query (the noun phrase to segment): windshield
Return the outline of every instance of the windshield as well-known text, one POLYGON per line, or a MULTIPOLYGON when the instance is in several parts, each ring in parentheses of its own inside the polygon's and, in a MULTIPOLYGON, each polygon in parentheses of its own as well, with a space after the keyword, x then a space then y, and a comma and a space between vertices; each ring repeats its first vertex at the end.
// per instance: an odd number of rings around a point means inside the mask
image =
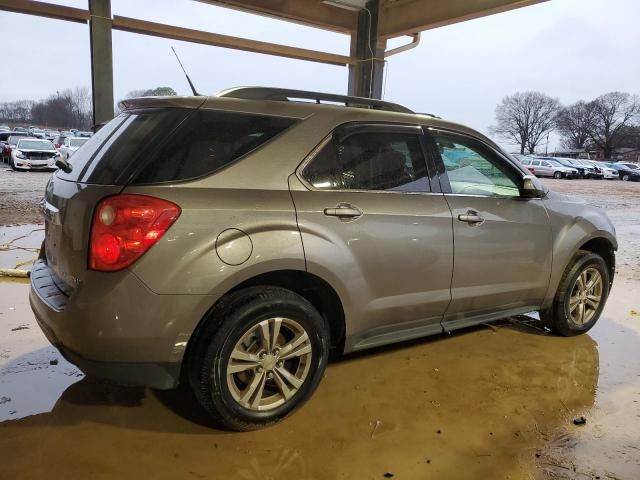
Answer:
POLYGON ((16 145, 18 141, 24 137, 24 135, 20 135, 22 136, 12 136, 8 138, 8 143, 11 145, 16 145))
POLYGON ((88 138, 74 138, 70 139, 70 146, 73 147, 79 147, 85 144, 88 140, 88 138))
POLYGON ((39 140, 23 139, 18 141, 17 147, 21 149, 27 149, 48 150, 54 150, 54 146, 50 141, 44 140, 39 140))

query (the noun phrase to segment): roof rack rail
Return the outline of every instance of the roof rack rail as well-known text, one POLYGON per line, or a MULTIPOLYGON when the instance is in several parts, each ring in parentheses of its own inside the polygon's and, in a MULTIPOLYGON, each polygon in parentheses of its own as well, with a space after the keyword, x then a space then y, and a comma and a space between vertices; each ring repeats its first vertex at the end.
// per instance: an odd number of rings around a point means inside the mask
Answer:
POLYGON ((330 102, 343 103, 348 107, 356 107, 387 111, 413 114, 414 112, 405 106, 395 103, 381 100, 359 97, 324 93, 300 90, 263 87, 236 87, 221 92, 216 95, 219 97, 224 97, 255 100, 289 101, 299 99, 308 100, 312 100, 319 104, 323 102, 330 102))

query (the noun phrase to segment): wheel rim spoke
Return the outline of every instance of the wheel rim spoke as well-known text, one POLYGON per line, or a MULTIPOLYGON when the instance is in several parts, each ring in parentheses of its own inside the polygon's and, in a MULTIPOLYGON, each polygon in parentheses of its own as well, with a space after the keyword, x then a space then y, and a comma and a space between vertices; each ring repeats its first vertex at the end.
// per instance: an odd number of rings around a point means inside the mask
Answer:
POLYGON ((286 384, 280 373, 277 369, 273 378, 278 388, 285 400, 290 399, 293 395, 292 391, 286 384))
POLYGON ((237 345, 232 352, 231 359, 242 360, 249 362, 258 362, 261 360, 257 354, 252 354, 242 350, 241 351, 237 345))
POLYGON ((284 368, 280 367, 275 370, 276 374, 286 380, 291 385, 298 390, 300 388, 303 382, 288 371, 284 368))
POLYGON ((266 382, 266 374, 263 372, 260 376, 260 380, 251 404, 251 408, 256 409, 259 407, 263 396, 264 387, 266 382))
POLYGON ((309 338, 306 332, 295 338, 289 343, 283 346, 281 350, 280 358, 284 360, 302 355, 311 351, 309 342, 309 338))
POLYGON ((270 337, 269 330, 269 320, 264 321, 259 323, 258 331, 262 346, 264 350, 268 352, 271 351, 270 337))
POLYGON ((227 375, 231 375, 253 369, 260 366, 260 362, 240 362, 236 363, 236 362, 231 363, 230 361, 227 371, 227 375))
POLYGON ((255 376, 249 385, 247 389, 244 394, 240 400, 241 403, 245 404, 249 404, 250 401, 253 395, 256 391, 260 385, 260 384, 264 382, 264 372, 263 374, 255 376))
POLYGON ((271 327, 271 332, 270 336, 271 340, 271 348, 275 348, 278 342, 278 338, 280 334, 280 330, 282 322, 282 318, 275 318, 269 323, 271 327))

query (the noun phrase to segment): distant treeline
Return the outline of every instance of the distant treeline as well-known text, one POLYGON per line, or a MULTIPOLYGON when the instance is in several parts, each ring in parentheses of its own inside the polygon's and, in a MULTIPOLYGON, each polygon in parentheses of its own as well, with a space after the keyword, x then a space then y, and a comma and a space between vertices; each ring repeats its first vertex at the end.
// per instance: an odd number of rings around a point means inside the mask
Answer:
POLYGON ((88 87, 78 87, 72 90, 68 89, 51 95, 45 99, 37 101, 29 99, 0 103, 0 123, 25 124, 59 128, 77 128, 85 131, 91 127, 92 119, 92 104, 90 91, 88 87))

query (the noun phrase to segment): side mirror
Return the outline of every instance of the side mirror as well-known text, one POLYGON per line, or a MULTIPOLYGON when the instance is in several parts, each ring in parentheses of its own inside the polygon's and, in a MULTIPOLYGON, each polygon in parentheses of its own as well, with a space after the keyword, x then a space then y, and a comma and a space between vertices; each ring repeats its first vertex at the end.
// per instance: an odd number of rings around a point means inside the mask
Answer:
POLYGON ((540 198, 544 196, 546 191, 542 185, 537 178, 529 175, 523 177, 523 182, 520 193, 521 197, 526 198, 540 198))

